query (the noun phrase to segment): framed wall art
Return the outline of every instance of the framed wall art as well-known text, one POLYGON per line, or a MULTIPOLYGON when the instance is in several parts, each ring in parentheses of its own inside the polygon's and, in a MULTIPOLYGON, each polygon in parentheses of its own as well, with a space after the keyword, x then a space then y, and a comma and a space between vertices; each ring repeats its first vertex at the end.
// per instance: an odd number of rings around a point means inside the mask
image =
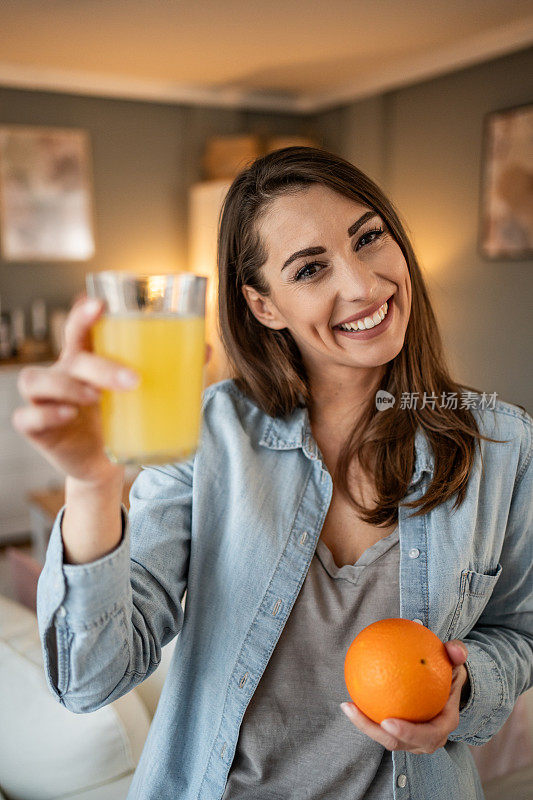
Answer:
POLYGON ((485 120, 481 187, 480 238, 479 244, 482 255, 490 259, 523 259, 533 257, 533 104, 490 113, 485 120))
POLYGON ((90 259, 94 254, 94 230, 92 206, 92 187, 88 133, 79 129, 8 126, 0 126, 0 238, 2 258, 9 261, 82 261, 90 259))

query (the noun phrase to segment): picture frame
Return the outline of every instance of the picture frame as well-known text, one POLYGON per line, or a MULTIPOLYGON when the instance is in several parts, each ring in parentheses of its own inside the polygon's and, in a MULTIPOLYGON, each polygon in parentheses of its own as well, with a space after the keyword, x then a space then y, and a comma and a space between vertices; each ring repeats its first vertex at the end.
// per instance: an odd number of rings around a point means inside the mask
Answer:
POLYGON ((533 103, 492 112, 485 117, 484 124, 480 205, 479 249, 483 257, 492 260, 513 260, 533 258, 533 103))
POLYGON ((80 128, 0 126, 0 252, 4 260, 17 262, 26 261, 88 261, 94 256, 95 248, 90 147, 88 133, 80 128))

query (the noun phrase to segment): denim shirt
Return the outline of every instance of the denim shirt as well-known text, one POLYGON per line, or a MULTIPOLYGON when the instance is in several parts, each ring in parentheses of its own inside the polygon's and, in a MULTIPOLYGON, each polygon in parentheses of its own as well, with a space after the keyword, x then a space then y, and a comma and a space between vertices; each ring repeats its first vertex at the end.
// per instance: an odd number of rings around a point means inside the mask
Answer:
MULTIPOLYGON (((271 418, 241 393, 230 379, 209 386, 203 393, 201 440, 195 456, 185 462, 144 469, 131 487, 129 515, 123 507, 123 537, 116 549, 94 562, 78 565, 64 564, 61 531, 62 510, 55 521, 38 587, 37 612, 48 685, 56 700, 74 713, 93 712, 125 694, 158 668, 162 647, 179 634, 161 696, 127 799, 131 800, 221 800, 234 754, 242 718, 305 580, 332 497, 333 483, 311 431, 307 409, 301 406, 285 418, 271 418)), ((532 417, 515 406, 497 399, 495 407, 474 410, 481 432, 509 443, 482 442, 483 466, 477 453, 463 505, 452 511, 455 496, 421 517, 411 517, 413 511, 399 504, 400 617, 420 621, 444 641, 457 637, 467 643, 471 695, 446 746, 429 755, 392 751, 394 800, 438 800, 483 798, 481 786, 468 745, 484 745, 502 727, 519 695, 533 685, 533 510, 532 417)), ((423 496, 435 470, 431 446, 420 428, 416 433, 414 471, 405 501, 423 496)), ((314 797, 312 786, 306 785, 291 800, 314 797)), ((343 714, 337 706, 330 714, 343 714)))

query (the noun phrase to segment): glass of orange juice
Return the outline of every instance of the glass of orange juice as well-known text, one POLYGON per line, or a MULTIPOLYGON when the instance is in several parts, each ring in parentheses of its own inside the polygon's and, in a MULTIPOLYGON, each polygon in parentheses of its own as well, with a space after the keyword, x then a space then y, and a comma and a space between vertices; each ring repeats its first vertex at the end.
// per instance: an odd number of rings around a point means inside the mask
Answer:
POLYGON ((86 281, 88 296, 103 300, 105 304, 104 313, 92 328, 92 345, 95 353, 134 369, 140 376, 138 387, 127 391, 103 391, 101 401, 104 435, 107 454, 115 462, 126 464, 162 464, 186 459, 195 454, 198 444, 201 420, 201 402, 205 356, 205 302, 207 278, 189 273, 140 276, 123 272, 103 271, 87 274, 86 281))

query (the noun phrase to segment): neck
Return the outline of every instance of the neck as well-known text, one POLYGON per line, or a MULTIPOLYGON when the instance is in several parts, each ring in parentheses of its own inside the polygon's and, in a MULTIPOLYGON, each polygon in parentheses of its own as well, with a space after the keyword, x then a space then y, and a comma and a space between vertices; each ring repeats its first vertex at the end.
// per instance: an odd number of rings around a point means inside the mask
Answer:
POLYGON ((361 416, 370 399, 376 392, 385 370, 385 364, 381 367, 365 369, 354 369, 343 377, 335 377, 328 381, 311 379, 311 400, 309 408, 309 417, 312 428, 333 432, 341 436, 343 431, 352 427, 361 416))

